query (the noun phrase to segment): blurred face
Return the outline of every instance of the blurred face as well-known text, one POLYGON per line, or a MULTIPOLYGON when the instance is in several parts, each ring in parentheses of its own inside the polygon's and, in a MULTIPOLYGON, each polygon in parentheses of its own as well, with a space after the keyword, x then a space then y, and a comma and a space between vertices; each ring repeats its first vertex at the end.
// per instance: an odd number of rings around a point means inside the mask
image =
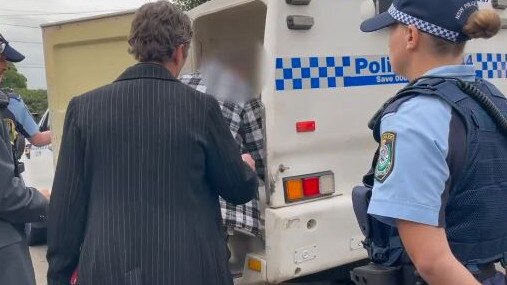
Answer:
POLYGON ((8 63, 4 56, 2 55, 0 55, 0 84, 2 80, 4 75, 8 68, 8 63))
POLYGON ((405 31, 406 27, 401 24, 396 24, 389 27, 390 31, 389 38, 389 51, 390 61, 392 66, 395 73, 402 75, 404 75, 406 64, 407 57, 406 42, 406 35, 405 31))

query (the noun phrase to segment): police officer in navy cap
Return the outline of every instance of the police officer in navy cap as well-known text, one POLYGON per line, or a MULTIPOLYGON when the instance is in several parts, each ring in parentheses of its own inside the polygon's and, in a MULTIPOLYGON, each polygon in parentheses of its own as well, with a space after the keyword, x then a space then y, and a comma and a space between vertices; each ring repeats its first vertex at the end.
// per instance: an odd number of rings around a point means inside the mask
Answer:
MULTIPOLYGON (((51 131, 40 132, 37 124, 20 96, 11 89, 3 88, 0 91, 6 94, 9 98, 9 103, 7 112, 4 116, 11 121, 12 128, 11 133, 12 138, 15 145, 20 143, 14 140, 23 140, 22 146, 24 142, 23 136, 27 138, 29 142, 36 146, 41 146, 48 145, 51 141, 51 131), (17 133, 23 135, 18 137, 17 133)), ((8 62, 21 62, 25 57, 11 46, 7 40, 0 34, 0 53, 1 57, 0 64, 0 84, 4 74, 8 68, 8 62)), ((18 159, 21 155, 22 149, 14 149, 17 151, 18 159)))
POLYGON ((507 99, 494 85, 476 76, 475 68, 464 64, 464 49, 468 40, 475 38, 490 38, 499 32, 501 21, 495 11, 490 9, 478 9, 477 1, 461 0, 395 0, 387 11, 363 22, 360 29, 365 33, 385 28, 389 30, 389 48, 390 60, 395 72, 409 79, 409 85, 402 89, 379 110, 370 123, 374 138, 379 144, 371 170, 363 179, 365 187, 356 187, 353 192, 354 206, 361 228, 366 236, 365 245, 373 264, 352 271, 352 279, 359 284, 460 284, 505 284, 505 276, 495 270, 495 264, 507 262, 507 99))
MULTIPOLYGON (((44 222, 48 203, 49 194, 47 190, 38 191, 33 188, 25 186, 19 172, 17 160, 13 153, 12 140, 12 119, 9 115, 12 100, 4 92, 0 92, 0 284, 12 284, 35 285, 35 277, 28 246, 24 237, 24 223, 31 222, 44 222)), ((0 77, 6 71, 7 61, 19 61, 23 59, 22 55, 11 47, 5 39, 0 36, 0 77)))

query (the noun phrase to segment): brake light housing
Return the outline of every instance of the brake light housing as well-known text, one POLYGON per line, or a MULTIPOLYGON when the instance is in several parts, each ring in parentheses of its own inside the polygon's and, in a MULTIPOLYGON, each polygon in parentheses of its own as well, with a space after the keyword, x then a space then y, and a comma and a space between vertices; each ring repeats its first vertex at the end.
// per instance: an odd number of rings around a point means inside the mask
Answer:
POLYGON ((335 192, 334 177, 334 173, 331 171, 321 172, 312 174, 288 177, 283 178, 285 198, 286 203, 291 203, 331 195, 335 192))

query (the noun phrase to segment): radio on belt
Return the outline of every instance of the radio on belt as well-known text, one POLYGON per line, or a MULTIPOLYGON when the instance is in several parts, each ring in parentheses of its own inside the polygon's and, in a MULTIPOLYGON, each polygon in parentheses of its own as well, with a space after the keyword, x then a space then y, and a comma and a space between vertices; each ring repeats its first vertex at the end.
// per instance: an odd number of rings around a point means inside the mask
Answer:
POLYGON ((288 16, 287 17, 287 25, 289 29, 294 30, 307 30, 311 29, 314 24, 314 18, 310 16, 296 15, 290 15, 288 16))

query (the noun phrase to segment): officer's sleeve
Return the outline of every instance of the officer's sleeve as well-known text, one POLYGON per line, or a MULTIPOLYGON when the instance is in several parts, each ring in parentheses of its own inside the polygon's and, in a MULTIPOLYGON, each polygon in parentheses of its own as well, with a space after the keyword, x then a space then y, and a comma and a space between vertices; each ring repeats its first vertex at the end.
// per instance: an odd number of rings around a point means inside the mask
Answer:
POLYGON ((206 142, 205 146, 206 160, 206 175, 212 189, 228 202, 235 204, 243 204, 251 200, 254 196, 257 189, 257 176, 241 159, 239 147, 233 138, 229 129, 222 116, 222 113, 216 100, 210 96, 207 96, 208 106, 206 124, 206 142))
POLYGON ((84 238, 84 233, 87 216, 89 193, 84 180, 85 173, 84 160, 85 156, 84 147, 81 138, 81 130, 78 125, 79 103, 75 97, 69 104, 66 114, 59 156, 55 174, 48 214, 47 228, 48 232, 48 246, 47 259, 49 264, 48 275, 48 284, 55 285, 68 284, 72 273, 77 266, 80 252, 80 247, 84 238))
POLYGON ((16 119, 17 124, 17 128, 20 133, 29 138, 33 136, 39 132, 39 128, 33 117, 30 112, 21 98, 17 99, 10 99, 8 108, 13 114, 16 119))
POLYGON ((402 104, 396 113, 391 113, 384 116, 381 123, 381 144, 378 163, 375 169, 375 180, 372 197, 368 212, 381 221, 394 226, 396 218, 434 226, 442 226, 445 201, 446 182, 449 177, 449 168, 446 160, 448 152, 449 129, 452 113, 451 107, 439 99, 426 96, 418 96, 402 104))
POLYGON ((12 148, 10 143, 8 134, 2 120, 0 123, 0 206, 0 219, 15 223, 19 223, 43 221, 45 218, 47 203, 46 198, 35 189, 25 186, 23 180, 14 176, 14 163, 12 153, 12 148))

